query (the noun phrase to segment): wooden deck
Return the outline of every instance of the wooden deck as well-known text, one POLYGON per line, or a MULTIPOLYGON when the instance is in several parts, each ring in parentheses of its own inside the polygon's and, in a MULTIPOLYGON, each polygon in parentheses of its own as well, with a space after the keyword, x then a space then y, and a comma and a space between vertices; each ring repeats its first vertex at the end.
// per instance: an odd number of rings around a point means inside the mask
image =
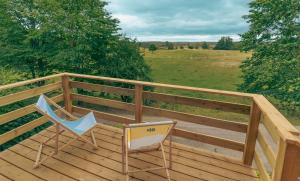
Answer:
MULTIPOLYGON (((71 146, 66 148, 53 158, 49 158, 42 166, 37 169, 32 168, 40 141, 44 140, 54 134, 54 128, 51 127, 28 139, 0 153, 0 180, 57 180, 109 180, 120 181, 126 179, 121 171, 122 166, 121 161, 121 129, 110 127, 112 126, 99 125, 95 132, 97 141, 100 148, 94 151, 89 145, 83 145, 83 142, 77 141, 71 146)), ((256 170, 250 167, 243 165, 240 161, 210 152, 190 147, 176 143, 174 143, 173 158, 173 167, 170 173, 172 180, 182 181, 211 180, 215 181, 222 180, 242 180, 244 181, 257 180, 256 170)), ((159 153, 143 153, 130 156, 130 169, 144 168, 162 164, 159 153)), ((165 173, 162 169, 157 171, 143 172, 132 174, 131 180, 146 180, 155 181, 166 180, 165 173)), ((60 138, 60 143, 66 143, 72 136, 65 132, 60 138)), ((51 142, 45 147, 44 154, 49 154, 55 144, 51 142)))

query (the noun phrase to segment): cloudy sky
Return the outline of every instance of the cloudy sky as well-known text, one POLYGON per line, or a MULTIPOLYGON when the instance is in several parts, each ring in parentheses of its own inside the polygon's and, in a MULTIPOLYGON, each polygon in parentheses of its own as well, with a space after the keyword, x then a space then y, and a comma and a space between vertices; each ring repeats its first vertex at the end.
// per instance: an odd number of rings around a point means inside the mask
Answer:
POLYGON ((248 4, 249 0, 108 0, 110 3, 107 8, 112 14, 112 15, 120 20, 120 25, 124 34, 133 38, 136 38, 141 41, 216 41, 222 36, 230 36, 236 40, 240 39, 239 38, 238 34, 245 32, 249 28, 242 16, 248 13, 248 4))

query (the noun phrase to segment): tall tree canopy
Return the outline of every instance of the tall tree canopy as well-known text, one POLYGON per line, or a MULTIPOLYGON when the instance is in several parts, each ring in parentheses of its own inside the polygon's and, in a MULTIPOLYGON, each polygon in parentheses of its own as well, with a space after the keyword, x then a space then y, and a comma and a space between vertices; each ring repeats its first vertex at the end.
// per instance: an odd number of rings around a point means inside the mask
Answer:
POLYGON ((58 71, 65 71, 90 74, 145 80, 150 80, 149 75, 150 68, 145 64, 143 57, 140 55, 139 48, 136 42, 119 34, 118 20, 112 18, 110 13, 105 8, 106 2, 99 0, 50 0, 46 1, 32 0, 0 0, 0 64, 23 71, 32 77, 43 76, 58 71))
POLYGON ((243 73, 244 82, 240 86, 241 89, 248 92, 260 93, 272 96, 280 100, 287 105, 300 105, 300 0, 286 0, 282 1, 274 0, 267 0, 263 1, 259 0, 255 0, 250 3, 250 8, 249 15, 245 16, 245 18, 250 25, 250 30, 241 36, 242 40, 241 45, 243 51, 252 51, 253 53, 252 57, 244 61, 241 66, 243 73))
POLYGON ((229 37, 221 37, 221 39, 219 40, 214 48, 216 50, 230 50, 234 49, 234 46, 233 39, 229 37))

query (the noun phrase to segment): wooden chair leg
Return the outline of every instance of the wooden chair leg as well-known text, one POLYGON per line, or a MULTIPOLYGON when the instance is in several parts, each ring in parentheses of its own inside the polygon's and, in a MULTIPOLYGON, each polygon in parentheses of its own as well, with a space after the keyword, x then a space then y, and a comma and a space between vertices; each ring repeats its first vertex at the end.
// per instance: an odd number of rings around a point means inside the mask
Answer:
POLYGON ((92 141, 95 147, 94 148, 94 149, 98 149, 97 143, 95 138, 93 130, 91 130, 91 135, 92 141))
POLYGON ((122 173, 125 174, 125 163, 124 150, 125 152, 124 145, 124 136, 122 136, 122 145, 121 143, 122 149, 122 173))
POLYGON ((172 133, 169 138, 169 169, 172 169, 172 140, 173 142, 172 137, 172 133))
POLYGON ((169 172, 168 168, 165 154, 164 150, 163 145, 164 144, 160 143, 161 147, 161 150, 163 158, 164 168, 165 168, 168 181, 171 181, 169 172))
POLYGON ((33 168, 37 168, 40 164, 40 160, 43 147, 43 143, 41 143, 39 147, 39 149, 37 155, 36 160, 34 164, 33 168))

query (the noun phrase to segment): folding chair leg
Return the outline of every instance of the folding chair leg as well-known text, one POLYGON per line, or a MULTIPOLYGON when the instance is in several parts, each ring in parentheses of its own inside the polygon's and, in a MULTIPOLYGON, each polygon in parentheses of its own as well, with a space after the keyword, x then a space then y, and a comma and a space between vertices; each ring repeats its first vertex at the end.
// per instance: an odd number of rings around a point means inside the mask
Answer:
POLYGON ((95 138, 93 130, 91 130, 91 135, 92 141, 94 145, 94 149, 98 149, 97 143, 95 138))
POLYGON ((173 142, 172 136, 172 132, 169 137, 169 169, 172 169, 172 140, 173 142))
POLYGON ((168 181, 171 181, 169 171, 167 165, 167 163, 166 158, 164 150, 163 145, 164 144, 160 143, 161 147, 161 150, 163 158, 164 168, 165 168, 168 181))
POLYGON ((121 143, 122 149, 122 173, 125 174, 125 163, 124 150, 125 152, 124 145, 124 136, 122 136, 122 145, 121 143))
POLYGON ((40 162, 41 155, 43 147, 43 143, 41 143, 39 147, 39 148, 36 159, 35 163, 33 167, 33 168, 37 168, 39 166, 40 162))

